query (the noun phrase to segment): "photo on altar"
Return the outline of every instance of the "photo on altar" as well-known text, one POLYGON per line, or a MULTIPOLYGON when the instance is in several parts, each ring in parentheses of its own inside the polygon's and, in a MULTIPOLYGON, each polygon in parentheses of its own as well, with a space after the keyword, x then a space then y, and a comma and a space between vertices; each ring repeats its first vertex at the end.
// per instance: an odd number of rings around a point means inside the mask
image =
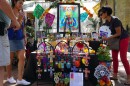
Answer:
POLYGON ((68 3, 70 4, 64 3, 59 3, 58 5, 58 9, 57 13, 58 11, 57 15, 58 14, 57 18, 58 22, 57 26, 58 30, 57 28, 58 31, 56 32, 80 32, 80 17, 79 19, 80 15, 80 5, 77 3, 68 3))
POLYGON ((91 36, 92 38, 96 40, 98 40, 98 36, 99 38, 98 33, 94 32, 93 33, 92 31, 91 36))

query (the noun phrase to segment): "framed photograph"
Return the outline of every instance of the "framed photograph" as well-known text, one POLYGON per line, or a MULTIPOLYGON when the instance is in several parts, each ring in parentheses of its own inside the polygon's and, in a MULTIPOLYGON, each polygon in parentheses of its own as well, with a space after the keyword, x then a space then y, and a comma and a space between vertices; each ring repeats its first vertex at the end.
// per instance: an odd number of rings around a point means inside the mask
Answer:
POLYGON ((98 33, 94 32, 93 33, 92 31, 91 36, 92 38, 96 40, 98 40, 98 36, 99 38, 98 33))
POLYGON ((66 3, 59 3, 57 9, 58 7, 57 15, 58 13, 57 20, 57 32, 63 33, 68 32, 80 32, 80 4, 78 3, 68 3, 70 4, 66 3))

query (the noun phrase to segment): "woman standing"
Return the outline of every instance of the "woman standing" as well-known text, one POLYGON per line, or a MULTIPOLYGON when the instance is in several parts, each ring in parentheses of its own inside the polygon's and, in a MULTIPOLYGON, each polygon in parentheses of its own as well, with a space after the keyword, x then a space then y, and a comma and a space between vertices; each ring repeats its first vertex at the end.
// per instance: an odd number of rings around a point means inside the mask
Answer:
POLYGON ((126 85, 130 85, 130 66, 128 61, 127 58, 128 42, 129 40, 128 35, 124 30, 123 26, 121 22, 118 18, 115 18, 111 16, 112 12, 112 9, 109 7, 102 7, 99 11, 99 17, 106 20, 105 25, 109 26, 110 31, 111 29, 111 35, 113 36, 111 36, 107 38, 108 37, 103 37, 102 39, 107 41, 108 40, 112 38, 120 38, 119 46, 119 50, 112 50, 113 67, 113 75, 112 79, 117 80, 118 78, 117 79, 118 67, 119 64, 118 59, 118 54, 120 51, 120 57, 125 69, 127 76, 127 80, 125 84, 126 85))
POLYGON ((26 36, 24 32, 24 13, 22 12, 22 8, 24 0, 12 0, 12 6, 13 10, 18 22, 19 22, 21 26, 19 30, 14 30, 13 27, 9 28, 8 30, 8 34, 10 46, 10 56, 11 62, 12 64, 12 60, 14 56, 15 51, 16 53, 19 61, 18 64, 18 78, 16 83, 16 80, 12 77, 11 73, 12 71, 12 67, 11 63, 8 67, 7 65, 7 81, 10 83, 15 83, 23 85, 28 85, 31 83, 23 79, 23 74, 25 61, 25 57, 24 53, 25 55, 25 50, 26 36))

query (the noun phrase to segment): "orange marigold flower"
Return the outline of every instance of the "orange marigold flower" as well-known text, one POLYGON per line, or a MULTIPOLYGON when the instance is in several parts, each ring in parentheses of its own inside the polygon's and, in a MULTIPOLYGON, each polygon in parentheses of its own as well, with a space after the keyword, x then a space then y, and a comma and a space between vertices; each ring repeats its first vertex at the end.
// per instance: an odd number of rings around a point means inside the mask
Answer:
POLYGON ((100 46, 103 46, 103 44, 100 44, 100 46))
POLYGON ((104 86, 105 84, 106 83, 102 80, 99 81, 100 86, 104 86))

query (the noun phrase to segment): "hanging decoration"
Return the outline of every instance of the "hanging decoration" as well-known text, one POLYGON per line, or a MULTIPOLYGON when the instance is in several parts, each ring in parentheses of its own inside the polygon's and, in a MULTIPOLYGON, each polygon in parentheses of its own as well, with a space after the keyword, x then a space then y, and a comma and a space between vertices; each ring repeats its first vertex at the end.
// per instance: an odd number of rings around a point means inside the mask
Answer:
POLYGON ((81 13, 80 16, 80 21, 83 22, 84 22, 84 21, 88 16, 89 15, 85 12, 83 13, 81 13))
POLYGON ((93 7, 94 12, 98 15, 98 11, 100 8, 100 3, 99 3, 93 7))
POLYGON ((45 17, 45 23, 48 24, 49 28, 51 26, 54 20, 55 17, 56 16, 50 13, 47 13, 45 17))
POLYGON ((44 9, 42 8, 43 7, 38 4, 35 8, 33 14, 38 20, 40 18, 44 11, 44 9))
MULTIPOLYGON (((44 11, 40 18, 42 19, 50 10, 52 8, 56 7, 58 3, 75 3, 74 0, 67 1, 69 0, 65 1, 61 1, 57 0, 56 1, 52 3, 52 5, 44 11)), ((84 9, 91 19, 93 16, 93 14, 89 11, 91 10, 88 10, 84 5, 83 7, 83 11, 84 9)), ((82 2, 81 1, 81 3, 82 3, 82 2)))

